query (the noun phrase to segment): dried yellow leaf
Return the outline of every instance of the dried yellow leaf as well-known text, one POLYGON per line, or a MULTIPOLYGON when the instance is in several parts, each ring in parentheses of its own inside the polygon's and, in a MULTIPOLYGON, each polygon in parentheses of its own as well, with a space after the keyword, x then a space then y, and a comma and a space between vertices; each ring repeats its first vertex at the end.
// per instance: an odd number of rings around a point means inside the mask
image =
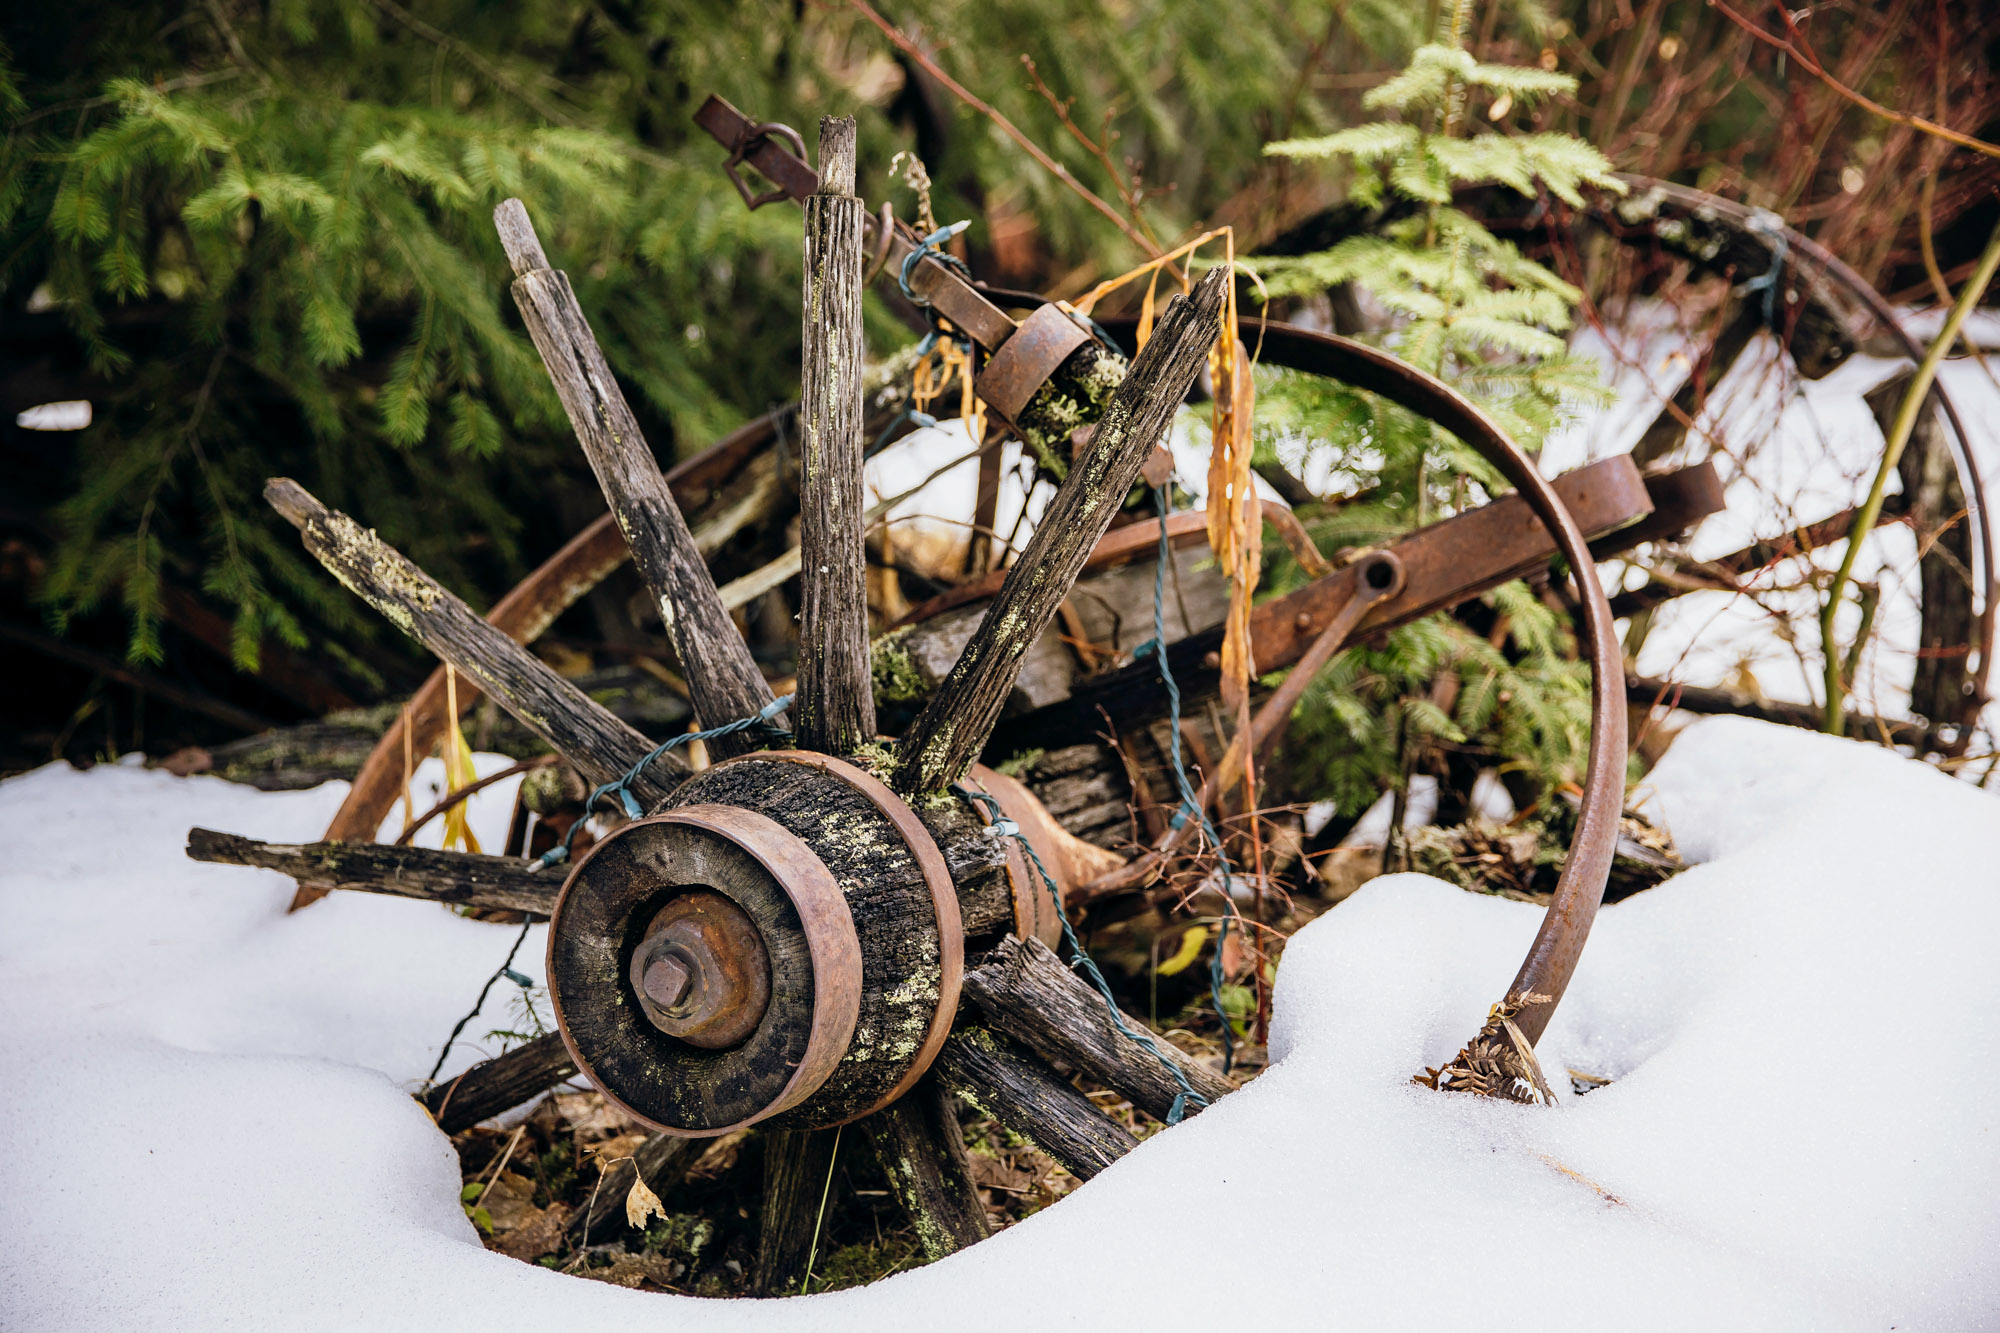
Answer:
POLYGON ((629 1225, 635 1229, 642 1229, 649 1217, 656 1215, 664 1219, 667 1215, 659 1196, 637 1175, 626 1199, 626 1215, 629 1225))

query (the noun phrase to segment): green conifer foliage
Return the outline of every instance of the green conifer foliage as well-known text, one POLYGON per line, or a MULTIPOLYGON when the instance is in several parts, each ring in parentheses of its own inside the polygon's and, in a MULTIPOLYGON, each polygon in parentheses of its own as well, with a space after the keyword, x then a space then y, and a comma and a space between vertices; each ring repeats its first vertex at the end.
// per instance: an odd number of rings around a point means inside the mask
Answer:
MULTIPOLYGON (((1564 338, 1579 292, 1453 204, 1460 187, 1498 184, 1534 197, 1541 189, 1574 204, 1583 186, 1618 188, 1609 164, 1595 148, 1566 134, 1506 130, 1511 114, 1574 88, 1574 80, 1553 71, 1477 62, 1463 46, 1469 4, 1458 0, 1437 41, 1418 47, 1401 73, 1369 92, 1364 105, 1386 117, 1319 137, 1270 143, 1269 154, 1347 164, 1349 198, 1377 212, 1378 225, 1316 254, 1253 261, 1272 297, 1315 295, 1341 283, 1363 289, 1394 321, 1382 343, 1473 399, 1528 450, 1535 450, 1574 404, 1603 397, 1595 365, 1568 352, 1564 338)), ((1587 669, 1575 661, 1568 625, 1523 584, 1515 582, 1485 598, 1502 633, 1491 638, 1444 614, 1391 633, 1381 648, 1356 648, 1335 661, 1311 687, 1292 723, 1293 756, 1349 815, 1403 779, 1412 754, 1451 748, 1490 756, 1547 784, 1574 778, 1587 744, 1587 669)), ((1260 447, 1295 469, 1328 471, 1329 489, 1358 497, 1308 521, 1324 548, 1369 546, 1488 498, 1502 487, 1490 466, 1455 439, 1364 391, 1282 372, 1269 377, 1260 406, 1260 447)), ((1280 589, 1300 576, 1275 549, 1273 584, 1280 589)))
MULTIPOLYGON (((236 657, 247 667, 273 637, 344 662, 351 688, 370 674, 344 651, 379 634, 259 501, 263 478, 286 472, 372 525, 475 604, 490 601, 590 515, 553 512, 555 494, 594 491, 512 304, 489 213, 502 197, 522 196, 554 262, 566 270, 662 461, 690 452, 797 390, 798 212, 786 205, 748 212, 720 169, 724 153, 689 120, 709 92, 812 135, 819 114, 860 112, 865 195, 888 197, 888 158, 914 146, 931 162, 942 217, 1031 216, 1039 254, 1128 253, 1112 228, 985 121, 918 78, 872 26, 846 7, 721 0, 82 0, 70 5, 14 5, 0 22, 0 316, 19 347, 61 347, 62 373, 8 388, 10 410, 74 396, 94 403, 95 423, 79 435, 37 437, 36 488, 62 531, 39 596, 55 624, 123 603, 136 658, 159 656, 162 581, 234 610, 236 657)), ((1291 57, 1283 36, 1315 8, 1301 0, 1254 0, 1238 12, 1181 0, 1136 7, 1037 0, 1002 7, 952 0, 888 12, 891 20, 941 39, 939 56, 1083 175, 1096 168, 1020 74, 1024 52, 1088 125, 1117 106, 1131 155, 1174 164, 1172 208, 1199 209, 1261 168, 1258 125, 1284 93, 1291 57)), ((909 335, 871 303, 872 347, 886 354, 909 335)))

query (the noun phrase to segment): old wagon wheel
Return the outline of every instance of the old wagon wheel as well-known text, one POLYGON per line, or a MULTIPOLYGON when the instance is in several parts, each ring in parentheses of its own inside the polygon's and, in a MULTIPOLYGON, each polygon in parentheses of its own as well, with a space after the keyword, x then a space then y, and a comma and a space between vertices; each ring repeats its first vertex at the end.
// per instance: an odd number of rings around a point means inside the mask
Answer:
MULTIPOLYGON (((1648 469, 1692 457, 1715 457, 1731 490, 1761 512, 1741 548, 1697 557, 1684 542, 1663 541, 1647 554, 1613 602, 1614 614, 1635 619, 1628 650, 1642 641, 1654 610, 1692 592, 1752 600, 1765 615, 1809 620, 1817 605, 1813 561, 1839 560, 1880 453, 1814 469, 1814 475, 1851 471, 1846 507, 1837 493, 1795 500, 1772 485, 1762 439, 1728 439, 1713 429, 1689 429, 1709 397, 1748 353, 1758 332, 1768 330, 1789 370, 1803 380, 1820 379, 1861 353, 1916 362, 1924 352, 1879 292, 1834 256, 1774 215, 1683 186, 1628 176, 1625 196, 1599 195, 1580 215, 1550 209, 1541 224, 1556 246, 1580 263, 1568 224, 1583 220, 1645 261, 1664 254, 1723 282, 1724 293, 1707 319, 1708 342, 1688 358, 1688 375, 1632 448, 1633 459, 1648 469)), ((1914 652, 1907 661, 1879 662, 1874 677, 1907 700, 1905 716, 1848 716, 1847 732, 1949 757, 1965 753, 1988 701, 1994 642, 1994 539, 1980 471, 1972 456, 1961 414, 1944 382, 1934 384, 1914 439, 1898 465, 1900 490, 1883 508, 1871 546, 1882 548, 1885 579, 1907 578, 1915 593, 1914 652), (1897 526, 1910 528, 1912 553, 1897 568, 1880 535, 1897 526)), ((1820 646, 1818 625, 1801 626, 1789 637, 1847 657, 1847 689, 1853 691, 1854 662, 1877 624, 1877 590, 1870 590, 1852 612, 1861 622, 1846 645, 1820 646)), ((1904 369, 1868 393, 1867 402, 1885 432, 1909 378, 1904 369)), ((1708 698, 1703 704, 1729 707, 1729 700, 1708 698)))
MULTIPOLYGON (((1063 966, 1041 938, 1057 912, 1032 833, 1017 850, 1008 832, 1035 819, 1018 792, 975 768, 1029 647, 1049 624, 1188 391, 1216 335, 1226 270, 1174 301, 1099 413, 1094 432, 969 642, 900 739, 877 740, 861 570, 860 287, 865 213, 853 195, 853 122, 822 122, 823 175, 807 203, 800 671, 796 700, 771 698, 561 272, 552 269, 517 201, 495 214, 517 277, 512 290, 685 672, 717 764, 695 774, 606 712, 368 531, 281 478, 266 497, 301 530, 307 549, 359 596, 471 680, 637 816, 604 838, 561 884, 509 858, 348 845, 278 848, 195 829, 189 850, 199 858, 274 866, 337 885, 548 914, 548 978, 561 1029, 427 1096, 444 1125, 473 1123, 579 1071, 658 1134, 639 1159, 753 1123, 766 1132, 766 1198, 755 1278, 761 1291, 790 1290, 802 1266, 812 1216, 807 1182, 825 1167, 828 1130, 851 1123, 876 1146, 893 1189, 933 1257, 980 1239, 987 1227, 943 1093, 959 1090, 1083 1178, 1132 1147, 1132 1138, 1046 1066, 1058 1061, 1169 1120, 1229 1091, 1227 1082, 1151 1037, 1063 966), (797 731, 784 749, 758 749, 788 703, 797 731)), ((1609 606, 1589 571, 1592 550, 1556 490, 1480 411, 1436 381, 1360 344, 1297 331, 1277 340, 1301 366, 1356 381, 1440 423, 1479 449, 1509 478, 1576 577, 1593 685, 1588 794, 1558 889, 1530 952, 1488 1025, 1456 1063, 1457 1085, 1522 1097, 1533 1067, 1500 1024, 1536 1041, 1567 985, 1602 892, 1616 834, 1625 755, 1624 694, 1609 606)), ((1384 551, 1338 571, 1316 633, 1331 647, 1402 588, 1400 558, 1384 551)), ((1044 380, 1081 350, 1042 351, 1044 380)))

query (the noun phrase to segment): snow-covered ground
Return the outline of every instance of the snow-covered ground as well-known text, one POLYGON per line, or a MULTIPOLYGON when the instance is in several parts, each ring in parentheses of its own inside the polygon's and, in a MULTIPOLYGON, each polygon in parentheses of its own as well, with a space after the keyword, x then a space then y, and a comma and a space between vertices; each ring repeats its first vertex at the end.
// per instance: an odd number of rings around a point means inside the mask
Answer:
MULTIPOLYGON (((1603 914, 1541 1060, 1617 1080, 1554 1111, 1503 1105, 1413 1088, 1409 1075, 1454 1053, 1513 974, 1539 913, 1412 875, 1377 880, 1299 935, 1278 977, 1274 1067, 1245 1091, 1142 1147, 1058 1205, 962 1255, 857 1291, 773 1303, 703 1302, 586 1282, 485 1252, 457 1203, 459 1177, 450 1145, 405 1093, 513 936, 426 904, 345 894, 288 917, 289 882, 265 872, 192 864, 180 852, 191 823, 278 839, 314 837, 339 801, 339 785, 284 795, 128 767, 48 768, 0 784, 0 1005, 9 1019, 0 1046, 0 1327, 11 1329, 862 1329, 1495 1327, 1977 1329, 2000 1322, 2000 1067, 1990 1056, 2000 1003, 2000 801, 1877 748, 1747 722, 1716 719, 1684 733, 1655 777, 1652 799, 1698 867, 1603 914)), ((498 792, 478 818, 497 836, 498 792)), ((519 965, 538 973, 539 929, 519 965)))

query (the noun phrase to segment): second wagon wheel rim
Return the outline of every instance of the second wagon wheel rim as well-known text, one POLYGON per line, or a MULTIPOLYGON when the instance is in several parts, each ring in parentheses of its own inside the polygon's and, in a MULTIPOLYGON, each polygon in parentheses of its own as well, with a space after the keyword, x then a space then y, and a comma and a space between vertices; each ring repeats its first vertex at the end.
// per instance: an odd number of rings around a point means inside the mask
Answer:
MULTIPOLYGON (((1845 262, 1777 216, 1688 186, 1632 175, 1620 175, 1630 189, 1624 197, 1599 195, 1576 215, 1630 250, 1651 243, 1714 274, 1728 255, 1711 249, 1716 234, 1747 238, 1770 247, 1769 274, 1736 274, 1761 284, 1767 277, 1784 299, 1773 303, 1790 313, 1789 331, 1804 312, 1846 341, 1830 348, 1838 356, 1862 350, 1901 356, 1918 363, 1926 352, 1878 290, 1845 262), (1872 337, 1879 345, 1865 350, 1859 345, 1872 337)), ((1961 493, 1971 568, 1949 582, 1952 607, 1936 606, 1921 585, 1912 590, 1927 631, 1934 615, 1951 618, 1960 604, 1970 641, 1945 647, 1965 658, 1959 698, 1930 700, 1938 707, 1919 710, 1924 726, 1907 734, 1912 743, 1946 756, 1962 754, 1981 725, 1992 677, 1996 630, 1995 540, 1983 475, 1973 455, 1963 415, 1948 385, 1939 377, 1928 394, 1941 416, 1953 473, 1961 493)), ((1798 537, 1789 532, 1758 542, 1786 559, 1786 547, 1836 548, 1847 540, 1847 514, 1839 521, 1805 522, 1803 531, 1838 527, 1838 534, 1798 537)), ((1793 339, 1773 328, 1781 352, 1797 364, 1793 339)), ((1914 706, 1926 650, 1920 641, 1910 703, 1914 706)), ((1544 225, 1555 229, 1560 210, 1551 210, 1544 225)), ((1887 513, 1863 542, 1876 540, 1887 513)), ((1919 579, 1916 569, 1885 568, 1919 579)), ((1626 597, 1628 612, 1644 598, 1626 597)))
MULTIPOLYGON (((1481 409, 1440 380, 1383 351, 1351 339, 1274 321, 1258 324, 1264 363, 1346 382, 1375 393, 1452 432, 1494 466, 1530 505, 1571 571, 1581 613, 1580 647, 1591 668, 1591 728, 1579 820, 1553 896, 1534 940, 1507 993, 1507 1004, 1519 1007, 1514 1020, 1530 1042, 1538 1041, 1569 983, 1600 904, 1615 849, 1623 807, 1627 733, 1623 661, 1608 600, 1594 573, 1595 562, 1582 531, 1530 457, 1481 409)), ((1103 321, 1115 333, 1136 327, 1136 321, 1103 321)))

